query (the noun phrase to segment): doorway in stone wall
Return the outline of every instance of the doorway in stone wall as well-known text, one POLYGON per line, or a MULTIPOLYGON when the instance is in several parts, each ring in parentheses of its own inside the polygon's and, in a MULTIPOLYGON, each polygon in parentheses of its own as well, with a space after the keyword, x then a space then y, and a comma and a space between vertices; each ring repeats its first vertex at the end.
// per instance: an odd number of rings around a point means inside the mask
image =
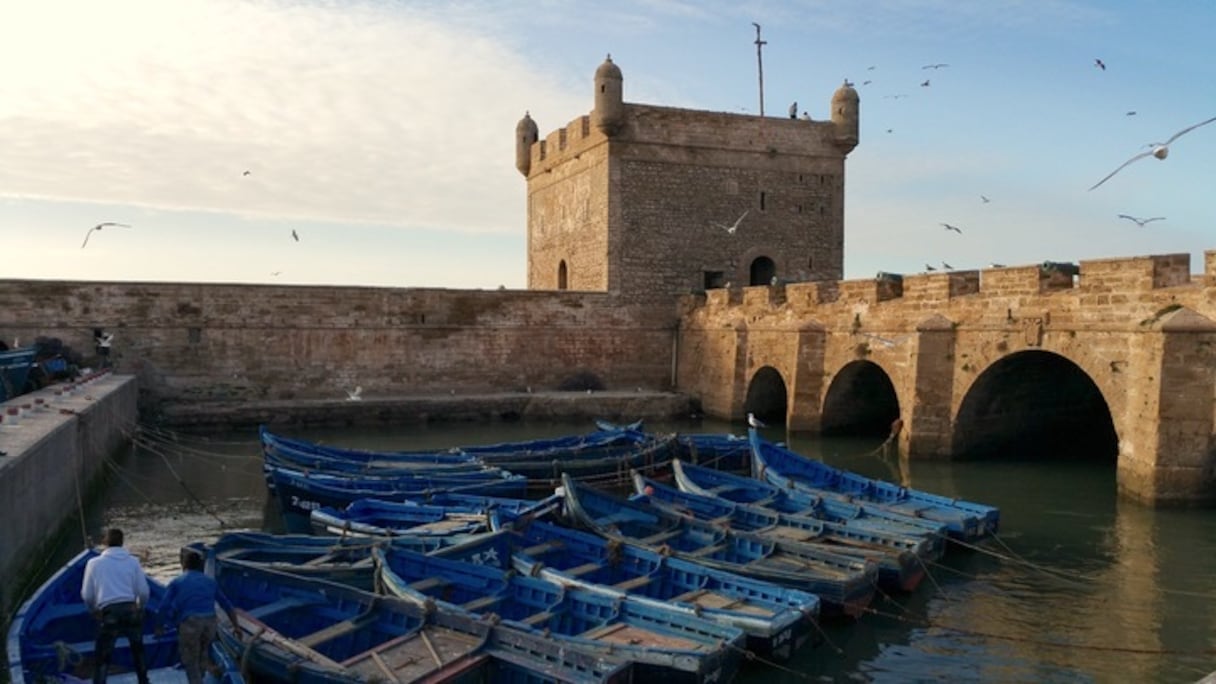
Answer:
POLYGON ((771 426, 785 424, 786 420, 788 401, 787 387, 780 373, 769 365, 759 369, 753 376, 749 384, 744 405, 744 413, 752 413, 758 418, 771 426))
POLYGON ((557 282, 557 289, 562 290, 568 289, 568 271, 566 261, 561 260, 558 267, 557 282))
POLYGON ((776 275, 776 266, 773 260, 767 257, 762 256, 752 260, 749 270, 749 286, 767 285, 771 284, 776 275))

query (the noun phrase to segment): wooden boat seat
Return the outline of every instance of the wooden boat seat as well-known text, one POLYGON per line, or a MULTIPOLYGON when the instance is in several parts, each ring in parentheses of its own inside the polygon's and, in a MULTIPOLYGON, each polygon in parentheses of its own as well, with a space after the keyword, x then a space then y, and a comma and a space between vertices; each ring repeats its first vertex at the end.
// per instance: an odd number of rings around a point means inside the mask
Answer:
POLYGON ((408 584, 407 587, 422 593, 425 593, 436 588, 442 587, 448 584, 447 580, 435 577, 425 579, 416 581, 408 584))
POLYGON ((594 520, 597 525, 610 526, 622 522, 636 520, 637 516, 628 512, 622 512, 594 520))
POLYGON ((369 612, 337 623, 310 634, 296 638, 297 642, 309 648, 314 648, 318 645, 360 629, 371 621, 373 616, 369 612))
POLYGON ((602 567, 600 563, 590 562, 585 564, 562 571, 565 574, 576 577, 586 574, 602 567))
POLYGON ((548 611, 544 611, 524 618, 521 622, 530 626, 536 626, 545 622, 554 615, 548 611))
POLYGON ((315 601, 310 601, 300 597, 286 597, 270 603, 250 610, 244 611, 249 615, 259 620, 278 612, 300 607, 311 605, 315 601))
POLYGON ((721 549, 723 545, 709 545, 695 551, 689 552, 689 556, 700 557, 709 555, 721 549))
POLYGON ((461 605, 461 607, 471 612, 481 612, 486 608, 496 603, 500 600, 500 596, 491 595, 475 599, 461 605))
POLYGON ((615 589, 628 592, 629 591, 644 586, 649 583, 654 579, 652 576, 641 576, 625 580, 611 586, 615 589))
POLYGON ((542 555, 548 552, 562 548, 563 544, 559 541, 549 541, 523 549, 522 553, 529 556, 538 555, 542 555))

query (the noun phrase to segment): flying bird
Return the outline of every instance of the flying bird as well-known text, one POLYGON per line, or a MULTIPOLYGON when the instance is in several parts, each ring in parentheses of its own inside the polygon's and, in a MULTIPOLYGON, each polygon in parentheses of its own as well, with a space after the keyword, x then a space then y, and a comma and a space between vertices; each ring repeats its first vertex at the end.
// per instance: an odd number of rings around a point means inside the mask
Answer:
POLYGON ((1138 113, 1137 112, 1133 110, 1134 111, 1127 111, 1125 115, 1126 116, 1134 116, 1138 113))
POLYGON ((922 66, 922 69, 938 69, 951 66, 949 64, 943 63, 936 63, 922 66))
POLYGON ((895 95, 884 95, 883 98, 886 99, 899 99, 908 97, 908 94, 897 94, 895 95))
POLYGON ((748 423, 751 428, 760 428, 767 427, 767 425, 759 419, 754 416, 754 413, 748 412, 747 419, 748 423))
POLYGON ((1216 121, 1216 116, 1183 129, 1173 135, 1165 142, 1149 143, 1152 149, 1135 155, 1126 161, 1105 177, 1088 189, 1091 191, 1098 187, 1115 175, 1125 167, 1142 158, 1149 156, 1153 156, 1160 160, 1166 159, 1169 153, 1169 145, 1183 135, 1197 128, 1216 121))
POLYGON ((939 223, 948 231, 953 231, 957 233, 962 234, 962 230, 957 227, 947 223, 939 223))
POLYGON ((252 174, 251 173, 249 170, 245 170, 242 175, 244 176, 248 176, 252 174))
POLYGON ((984 195, 980 195, 983 204, 984 203, 990 203, 991 200, 985 196, 984 195))
POLYGON ((1094 66, 1104 71, 1106 70, 1106 66, 1101 59, 1095 58, 1094 62, 1094 66))
POLYGON ((1142 227, 1146 224, 1154 221, 1165 220, 1165 217, 1141 218, 1124 214, 1118 214, 1116 217, 1129 220, 1135 223, 1140 227, 1142 227))
POLYGON ((919 85, 923 87, 929 87, 930 85, 930 81, 931 80, 927 79, 919 85))
POLYGON ((272 276, 276 276, 281 275, 282 271, 274 271, 269 274, 272 276))
POLYGON ((82 250, 86 246, 91 235, 95 231, 99 231, 106 227, 119 227, 130 228, 130 225, 112 222, 104 222, 98 224, 91 228, 86 232, 86 236, 81 246, 82 250))
POLYGON ((361 397, 362 387, 357 385, 352 392, 352 390, 347 390, 347 401, 360 401, 361 397))
POLYGON ((874 81, 870 80, 865 80, 862 82, 862 86, 871 84, 874 81))
POLYGON ((730 235, 734 235, 744 217, 748 214, 750 210, 745 210, 741 216, 730 226, 718 223, 711 223, 715 226, 724 230, 730 235))
POLYGON ((291 230, 291 235, 296 242, 299 242, 299 237, 295 229, 291 230))
POLYGON ((789 106, 788 113, 790 119, 797 119, 798 109, 797 102, 795 101, 789 106))
POLYGON ((868 68, 867 66, 867 71, 870 71, 875 70, 876 66, 869 66, 868 68))
POLYGON ((886 130, 886 131, 888 134, 893 133, 893 129, 889 129, 891 128, 887 129, 886 130))

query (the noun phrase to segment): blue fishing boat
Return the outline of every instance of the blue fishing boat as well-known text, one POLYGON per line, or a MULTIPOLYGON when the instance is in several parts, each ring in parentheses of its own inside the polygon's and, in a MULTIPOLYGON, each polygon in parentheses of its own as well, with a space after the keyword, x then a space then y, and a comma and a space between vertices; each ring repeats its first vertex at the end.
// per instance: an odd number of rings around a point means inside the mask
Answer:
POLYGON ((357 499, 372 498, 391 501, 414 500, 424 501, 433 494, 452 493, 521 497, 526 493, 527 481, 524 477, 497 470, 486 470, 476 477, 458 477, 419 475, 407 477, 378 478, 372 477, 347 477, 301 471, 279 467, 271 467, 270 475, 274 483, 273 491, 282 511, 286 528, 289 532, 306 533, 311 530, 310 515, 312 511, 323 507, 344 508, 357 499))
POLYGON ((366 592, 348 586, 299 576, 235 560, 212 559, 213 572, 222 590, 236 608, 237 625, 220 616, 220 641, 243 649, 246 664, 257 677, 300 684, 364 684, 375 681, 402 682, 453 682, 467 675, 469 660, 488 650, 507 654, 516 667, 504 670, 521 681, 629 681, 617 662, 601 663, 589 658, 568 658, 540 640, 463 612, 366 592), (530 660, 539 665, 548 661, 555 670, 562 668, 569 677, 545 677, 543 670, 524 665, 530 660))
POLYGON ((29 372, 33 366, 37 348, 29 348, 0 351, 0 402, 11 399, 24 393, 29 372))
MULTIPOLYGON (((90 548, 77 555, 51 577, 21 606, 10 625, 7 638, 8 672, 10 684, 36 684, 91 679, 94 663, 94 643, 99 627, 80 597, 85 564, 99 553, 90 548)), ((147 607, 143 634, 144 656, 151 680, 156 683, 186 682, 186 673, 181 667, 177 648, 178 638, 175 627, 157 634, 155 616, 166 589, 160 582, 149 579, 150 599, 147 607)), ((238 665, 227 650, 216 644, 211 651, 211 657, 220 673, 218 684, 241 684, 243 680, 238 665)), ((112 679, 129 678, 133 683, 135 676, 129 646, 125 639, 118 639, 108 671, 112 679)))
POLYGON ((881 507, 890 512, 916 519, 925 519, 945 525, 950 536, 965 541, 975 541, 995 533, 999 526, 999 508, 942 496, 859 475, 800 455, 785 447, 763 440, 753 428, 749 433, 756 475, 781 488, 802 490, 813 494, 843 496, 848 500, 881 507))
POLYGON ((925 576, 927 563, 939 557, 929 555, 929 549, 922 543, 891 537, 879 537, 810 517, 780 513, 762 507, 735 503, 718 498, 689 493, 657 480, 633 473, 635 492, 633 499, 667 510, 678 515, 685 515, 719 526, 751 532, 780 541, 807 545, 825 551, 876 563, 879 569, 878 579, 881 587, 912 592, 925 576))
POLYGON ((822 601, 821 614, 856 617, 866 608, 874 596, 878 569, 875 564, 746 532, 729 530, 693 518, 683 517, 641 502, 623 499, 566 478, 563 485, 567 514, 573 522, 610 539, 644 546, 653 550, 709 566, 793 587, 819 595, 822 601))
POLYGON ((922 545, 926 550, 926 558, 939 558, 945 552, 946 527, 942 524, 920 519, 909 520, 903 515, 868 513, 862 506, 821 497, 807 492, 781 489, 764 481, 699 466, 676 460, 672 465, 673 481, 680 490, 736 503, 763 507, 775 512, 816 518, 881 539, 892 538, 898 545, 911 544, 922 545))
MULTIPOLYGON (((815 636, 821 600, 813 594, 704 566, 637 546, 611 541, 601 536, 539 520, 522 519, 494 514, 495 528, 506 533, 502 538, 486 537, 476 543, 506 545, 493 555, 482 553, 483 559, 498 558, 503 568, 509 555, 511 565, 521 573, 558 582, 623 593, 642 601, 656 602, 667 608, 740 628, 746 633, 748 649, 768 660, 783 661, 815 636)), ((474 544, 465 543, 434 553, 444 557, 466 552, 474 544)))
POLYGON ((540 500, 512 499, 496 497, 478 497, 454 495, 441 495, 426 503, 409 501, 393 502, 374 499, 358 499, 343 509, 325 507, 311 511, 310 517, 313 533, 324 535, 377 537, 417 536, 450 536, 456 534, 470 534, 489 531, 491 511, 505 510, 516 515, 540 516, 559 508, 561 500, 558 496, 540 500))
POLYGON ((656 604, 635 601, 625 596, 564 585, 503 570, 510 556, 488 559, 486 555, 497 553, 496 547, 476 544, 453 558, 423 555, 391 547, 374 549, 385 592, 476 616, 496 616, 504 625, 559 641, 567 647, 634 663, 635 673, 644 682, 661 677, 683 681, 731 681, 739 665, 745 635, 741 630, 665 609, 656 604))

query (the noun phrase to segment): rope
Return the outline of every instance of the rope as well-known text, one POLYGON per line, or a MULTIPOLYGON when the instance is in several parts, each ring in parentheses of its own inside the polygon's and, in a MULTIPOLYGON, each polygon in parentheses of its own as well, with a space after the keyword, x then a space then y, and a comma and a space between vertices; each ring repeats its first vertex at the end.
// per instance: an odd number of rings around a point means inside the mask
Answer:
POLYGON ((758 655, 753 651, 731 644, 727 644, 728 647, 743 654, 744 658, 749 661, 755 661, 782 671, 783 672, 805 680, 812 680, 811 676, 804 672, 792 669, 774 661, 762 657, 758 655))

